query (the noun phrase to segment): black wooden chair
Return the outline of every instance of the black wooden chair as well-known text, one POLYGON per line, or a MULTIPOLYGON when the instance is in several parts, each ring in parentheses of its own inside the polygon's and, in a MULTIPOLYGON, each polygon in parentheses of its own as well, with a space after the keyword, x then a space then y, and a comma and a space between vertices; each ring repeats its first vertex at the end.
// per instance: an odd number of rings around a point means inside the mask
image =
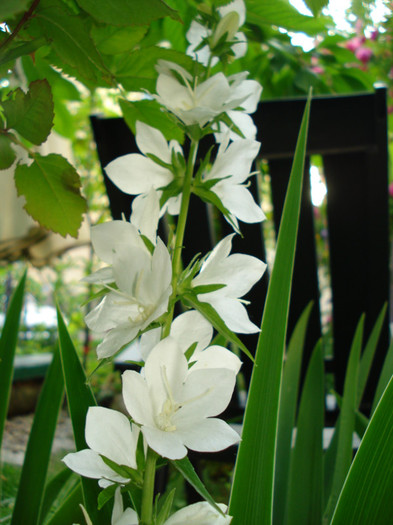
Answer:
MULTIPOLYGON (((326 367, 334 376, 336 390, 342 391, 346 366, 352 338, 361 313, 366 313, 365 334, 366 339, 382 307, 389 299, 389 264, 386 88, 377 88, 373 93, 339 96, 315 97, 312 102, 306 167, 312 154, 321 155, 327 186, 327 213, 333 310, 333 355, 326 367)), ((295 146, 305 103, 304 99, 262 101, 253 117, 258 129, 258 139, 262 144, 260 157, 267 160, 270 175, 275 225, 279 224, 295 146)), ((289 319, 289 336, 301 313, 310 300, 314 302, 305 349, 304 370, 316 341, 321 337, 320 295, 315 241, 313 207, 311 202, 309 177, 305 177, 289 319)), ((123 120, 119 118, 106 119, 94 116, 91 120, 101 166, 105 167, 114 158, 137 150, 133 135, 123 120)), ((189 260, 197 252, 206 253, 211 247, 207 212, 204 204, 193 198, 191 203, 190 222, 185 241, 185 259, 189 260)), ((251 254, 266 260, 261 226, 241 224, 244 238, 236 237, 233 250, 251 254)), ((373 390, 388 346, 389 324, 387 316, 378 347, 375 362, 361 407, 367 412, 371 403, 373 390)), ((124 194, 113 185, 103 172, 113 218, 129 217, 132 197, 124 194)), ((250 317, 259 324, 266 293, 268 276, 256 285, 247 298, 251 300, 250 317)), ((241 337, 250 350, 256 347, 257 335, 241 337)), ((251 364, 245 357, 243 371, 248 381, 251 371, 251 364)), ((224 235, 231 230, 225 222, 222 227, 224 235)))

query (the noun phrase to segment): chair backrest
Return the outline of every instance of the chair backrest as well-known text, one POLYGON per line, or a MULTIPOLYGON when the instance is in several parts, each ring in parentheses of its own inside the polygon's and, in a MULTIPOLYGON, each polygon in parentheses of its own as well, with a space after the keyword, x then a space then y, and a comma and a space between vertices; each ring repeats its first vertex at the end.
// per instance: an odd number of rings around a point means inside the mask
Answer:
MULTIPOLYGON (((327 367, 334 375, 336 389, 342 393, 346 365, 355 328, 362 313, 366 313, 365 334, 366 341, 383 305, 389 301, 389 239, 386 88, 377 88, 375 92, 357 95, 316 97, 312 102, 306 168, 309 164, 310 155, 319 154, 322 158, 327 187, 327 216, 333 310, 333 356, 327 367)), ((267 101, 262 102, 253 117, 258 129, 258 140, 262 143, 260 156, 268 161, 271 184, 274 221, 278 229, 298 133, 305 102, 304 98, 267 101)), ((289 319, 288 335, 290 335, 298 318, 310 300, 314 301, 306 343, 303 371, 308 362, 314 345, 321 336, 320 296, 316 250, 313 206, 310 197, 310 179, 305 177, 289 319)), ((95 116, 91 120, 99 157, 102 168, 119 155, 138 151, 132 133, 122 119, 116 118, 105 119, 95 116)), ((197 252, 206 253, 212 246, 209 234, 208 212, 204 204, 195 199, 191 203, 189 228, 185 240, 185 260, 189 259, 197 252)), ((243 238, 236 237, 233 250, 252 254, 265 260, 265 253, 261 225, 242 225, 243 238)), ((371 404, 372 394, 389 343, 389 324, 387 316, 383 329, 369 383, 363 402, 363 409, 367 411, 371 404)), ((129 217, 132 197, 124 194, 113 185, 103 172, 113 218, 129 217)), ((259 324, 267 288, 267 276, 251 292, 248 298, 252 301, 250 317, 259 324)), ((241 337, 250 349, 255 348, 257 336, 241 337)), ((244 363, 243 370, 247 380, 251 372, 251 364, 244 363)), ((222 234, 230 232, 229 226, 223 223, 222 234)))

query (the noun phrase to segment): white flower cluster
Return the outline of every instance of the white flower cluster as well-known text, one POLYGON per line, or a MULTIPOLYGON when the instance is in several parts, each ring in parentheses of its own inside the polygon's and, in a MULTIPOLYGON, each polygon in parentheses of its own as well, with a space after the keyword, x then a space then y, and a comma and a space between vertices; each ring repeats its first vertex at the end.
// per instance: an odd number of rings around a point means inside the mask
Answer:
MULTIPOLYGON (((158 220, 166 212, 172 215, 181 214, 182 190, 189 163, 180 144, 173 140, 168 143, 160 131, 142 122, 136 122, 136 142, 140 152, 118 158, 105 167, 109 178, 124 192, 135 196, 130 222, 116 221, 100 224, 92 228, 92 242, 95 253, 107 265, 84 280, 102 285, 103 299, 86 317, 87 326, 103 338, 97 349, 98 358, 110 358, 138 336, 143 366, 140 372, 129 370, 122 375, 123 397, 127 415, 103 407, 91 407, 87 413, 85 437, 88 448, 65 456, 64 461, 68 467, 83 476, 96 479, 103 488, 116 484, 112 524, 138 524, 138 517, 134 509, 123 510, 120 488, 138 480, 137 455, 142 442, 142 456, 149 449, 168 460, 181 460, 190 450, 205 452, 220 451, 239 442, 240 437, 227 423, 216 417, 226 409, 232 396, 241 363, 238 357, 226 348, 212 344, 213 327, 204 316, 204 306, 214 310, 227 330, 238 333, 255 333, 260 330, 249 318, 242 298, 263 275, 266 265, 257 258, 243 254, 231 254, 233 234, 222 239, 212 252, 179 275, 171 258, 172 252, 157 235, 158 220), (172 320, 174 302, 182 299, 181 293, 191 294, 202 311, 189 310, 172 320), (179 187, 163 203, 163 195, 169 188, 179 187)), ((195 127, 200 130, 199 136, 214 134, 218 146, 214 160, 202 163, 198 171, 192 164, 190 190, 198 194, 211 192, 221 203, 227 219, 238 232, 238 220, 256 224, 264 219, 264 214, 247 188, 253 162, 261 146, 255 139, 256 131, 249 114, 255 111, 261 92, 260 84, 247 78, 247 73, 227 77, 221 72, 200 81, 177 64, 161 61, 158 65, 157 93, 154 98, 178 120, 179 126, 194 140, 195 127)), ((219 9, 222 18, 214 32, 202 29, 199 21, 193 23, 187 35, 191 44, 189 52, 209 61, 208 53, 224 40, 233 43, 235 56, 244 51, 243 36, 237 30, 244 21, 244 4, 240 0, 219 9)), ((228 524, 232 518, 221 514, 207 503, 198 503, 176 512, 164 523, 172 525, 188 522, 198 524, 228 524)))

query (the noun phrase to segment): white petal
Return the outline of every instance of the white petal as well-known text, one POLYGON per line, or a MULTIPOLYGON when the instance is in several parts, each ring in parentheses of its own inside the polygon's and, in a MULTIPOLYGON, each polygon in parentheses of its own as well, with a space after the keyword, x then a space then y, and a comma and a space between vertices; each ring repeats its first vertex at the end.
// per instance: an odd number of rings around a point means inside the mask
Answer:
POLYGON ((196 360, 191 369, 193 371, 200 369, 213 368, 227 368, 237 374, 239 371, 242 363, 238 357, 231 351, 223 347, 217 345, 213 345, 205 349, 196 356, 196 360))
POLYGON ((252 195, 245 186, 238 184, 230 184, 230 181, 225 180, 219 182, 213 186, 212 190, 220 199, 223 204, 228 210, 232 214, 238 219, 243 222, 252 223, 262 222, 266 218, 261 208, 254 200, 252 195))
POLYGON ((83 278, 82 281, 83 282, 91 283, 95 284, 112 283, 114 280, 113 271, 111 267, 104 267, 91 274, 90 275, 83 278))
POLYGON ((129 480, 120 476, 107 466, 99 455, 95 452, 89 449, 85 449, 78 452, 68 454, 63 458, 63 462, 72 470, 82 476, 95 479, 103 478, 122 483, 127 483, 129 480))
POLYGON ((171 163, 171 154, 166 140, 163 134, 157 129, 137 120, 136 125, 136 142, 139 149, 142 153, 146 155, 149 153, 154 155, 166 163, 171 163))
POLYGON ((223 420, 214 418, 208 418, 199 423, 198 425, 188 429, 188 431, 181 429, 180 434, 185 444, 189 449, 200 452, 215 452, 223 450, 239 442, 241 437, 226 423, 223 420))
POLYGON ((171 335, 175 339, 184 353, 194 342, 198 343, 194 352, 194 356, 207 347, 211 340, 213 335, 213 329, 211 324, 196 310, 190 310, 176 317, 171 326, 171 335))
POLYGON ((97 347, 96 352, 99 359, 107 358, 112 356, 126 344, 132 341, 137 335, 140 328, 138 325, 134 326, 129 323, 114 328, 106 334, 103 340, 97 347))
POLYGON ((192 281, 193 286, 212 284, 222 284, 226 282, 224 277, 222 275, 222 271, 221 267, 222 263, 228 256, 231 250, 233 234, 227 236, 218 243, 209 255, 203 264, 199 273, 192 281))
POLYGON ((242 183, 249 177, 252 164, 260 149, 260 143, 252 140, 240 139, 231 143, 225 151, 223 151, 221 146, 216 159, 209 173, 203 178, 210 179, 221 178, 231 176, 229 180, 227 179, 222 182, 237 183, 242 183))
POLYGON ((136 444, 135 434, 131 432, 131 424, 127 417, 123 414, 114 410, 102 407, 90 407, 88 411, 86 419, 85 436, 88 446, 93 450, 115 462, 120 465, 125 465, 135 469, 137 468, 135 456, 136 444))
POLYGON ((106 166, 105 171, 112 182, 122 191, 127 194, 136 195, 142 193, 147 193, 151 187, 156 189, 168 185, 173 179, 173 174, 167 169, 157 164, 149 158, 139 154, 129 154, 116 158, 106 166))
POLYGON ((133 420, 140 424, 149 425, 154 426, 154 419, 150 401, 149 394, 145 379, 137 372, 130 370, 126 370, 122 375, 122 380, 123 388, 122 393, 124 402, 127 410, 133 420))
POLYGON ((257 326, 249 320, 247 312, 245 308, 238 300, 225 297, 221 298, 213 297, 206 298, 207 294, 198 296, 198 300, 209 302, 224 321, 229 329, 237 333, 256 333, 260 331, 259 327, 257 326))
MULTIPOLYGON (((229 525, 232 518, 229 516, 223 516, 216 511, 208 502, 198 502, 181 509, 174 513, 165 523, 165 525, 182 525, 186 524, 191 525, 229 525)), ((217 504, 224 513, 228 510, 225 504, 217 504)))
POLYGON ((154 244, 156 243, 157 230, 160 213, 159 197, 157 192, 152 187, 149 192, 149 193, 140 195, 134 198, 132 205, 131 223, 138 229, 140 233, 144 235, 154 244))
POLYGON ((232 370, 225 368, 206 368, 193 371, 191 367, 189 374, 179 395, 175 397, 176 401, 182 406, 174 416, 173 419, 174 424, 178 427, 190 426, 192 422, 196 423, 204 418, 218 415, 226 409, 231 399, 235 385, 236 379, 236 375, 232 370))
POLYGON ((94 250, 98 257, 105 262, 109 264, 112 264, 115 252, 118 247, 123 245, 128 246, 138 246, 145 249, 143 242, 140 238, 136 228, 128 222, 120 220, 114 220, 91 227, 91 238, 94 250))
POLYGON ((149 427, 143 426, 141 430, 149 446, 160 455, 173 460, 181 459, 187 455, 187 448, 182 444, 177 432, 166 432, 154 427, 149 427))
POLYGON ((143 361, 145 361, 153 348, 157 345, 160 340, 161 332, 161 328, 156 328, 146 332, 142 334, 140 341, 140 350, 143 361))

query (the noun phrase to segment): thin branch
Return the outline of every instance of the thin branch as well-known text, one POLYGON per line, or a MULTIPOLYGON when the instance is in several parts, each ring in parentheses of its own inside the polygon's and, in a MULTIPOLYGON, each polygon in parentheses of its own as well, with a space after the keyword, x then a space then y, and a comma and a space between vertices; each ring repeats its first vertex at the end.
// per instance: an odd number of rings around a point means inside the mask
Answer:
POLYGON ((4 41, 0 43, 0 49, 7 46, 17 35, 24 25, 30 18, 37 7, 40 1, 41 0, 34 0, 28 11, 25 12, 21 19, 18 23, 14 30, 4 41))

